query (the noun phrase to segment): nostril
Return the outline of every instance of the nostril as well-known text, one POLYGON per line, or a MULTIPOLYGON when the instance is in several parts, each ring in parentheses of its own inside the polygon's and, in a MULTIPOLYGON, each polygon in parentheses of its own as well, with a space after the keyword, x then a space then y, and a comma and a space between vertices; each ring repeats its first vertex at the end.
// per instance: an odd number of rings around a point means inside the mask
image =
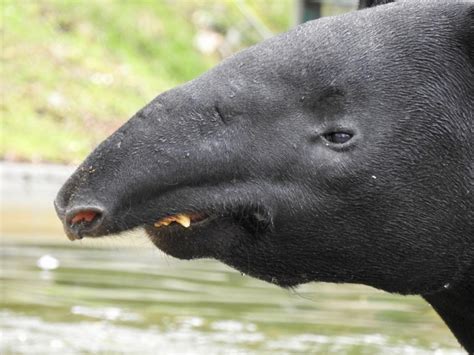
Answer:
POLYGON ((97 233, 100 233, 100 228, 104 219, 104 213, 101 208, 93 207, 80 207, 78 208, 74 208, 66 212, 65 219, 64 221, 66 230, 70 239, 81 239, 85 235, 97 235, 97 233))
POLYGON ((84 222, 90 223, 100 216, 100 213, 93 210, 84 210, 86 211, 81 211, 79 212, 71 218, 70 223, 73 225, 77 223, 84 222))

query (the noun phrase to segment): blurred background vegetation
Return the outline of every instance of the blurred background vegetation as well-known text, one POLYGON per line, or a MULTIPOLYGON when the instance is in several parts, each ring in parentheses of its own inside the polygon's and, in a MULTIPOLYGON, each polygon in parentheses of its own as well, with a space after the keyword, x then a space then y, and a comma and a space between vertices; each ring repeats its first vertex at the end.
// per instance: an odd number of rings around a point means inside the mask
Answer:
POLYGON ((160 92, 194 78, 214 65, 224 57, 274 34, 288 29, 292 25, 294 5, 291 0, 266 1, 161 0, 157 1, 77 1, 69 0, 27 1, 3 0, 2 7, 1 31, 3 38, 1 58, 2 63, 1 104, 2 121, 1 154, 4 160, 42 162, 78 163, 97 144, 160 92))

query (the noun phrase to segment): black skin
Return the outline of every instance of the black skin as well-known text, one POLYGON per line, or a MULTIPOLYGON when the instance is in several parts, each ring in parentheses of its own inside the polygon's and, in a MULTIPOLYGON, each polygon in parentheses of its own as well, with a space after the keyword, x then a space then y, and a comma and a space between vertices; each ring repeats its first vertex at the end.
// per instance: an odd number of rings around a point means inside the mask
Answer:
POLYGON ((474 215, 473 211, 474 9, 472 3, 410 1, 385 5, 310 22, 234 55, 200 77, 155 98, 93 152, 62 188, 56 200, 56 208, 70 238, 104 236, 143 226, 153 243, 164 252, 182 259, 215 258, 247 274, 286 288, 311 281, 366 284, 393 293, 422 295, 435 308, 467 351, 474 352, 474 215), (176 224, 160 229, 153 227, 155 221, 170 214, 204 212, 210 217, 186 229, 176 224), (72 223, 72 218, 80 211, 97 211, 94 221, 72 223))

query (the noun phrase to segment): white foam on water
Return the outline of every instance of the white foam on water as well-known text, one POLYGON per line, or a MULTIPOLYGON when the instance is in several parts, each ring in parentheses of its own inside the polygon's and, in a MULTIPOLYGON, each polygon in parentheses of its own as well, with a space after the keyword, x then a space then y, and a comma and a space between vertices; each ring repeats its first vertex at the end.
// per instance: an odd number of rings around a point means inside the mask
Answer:
MULTIPOLYGON (((184 320, 180 327, 170 330, 164 330, 154 327, 143 329, 112 323, 109 319, 117 319, 127 313, 119 309, 110 309, 99 312, 95 309, 76 306, 72 311, 76 313, 101 318, 105 320, 72 323, 58 322, 47 322, 37 317, 23 315, 7 311, 0 312, 0 325, 3 333, 0 344, 0 353, 33 354, 64 354, 95 353, 178 354, 208 355, 221 354, 266 354, 317 353, 321 351, 344 353, 354 346, 369 346, 372 353, 389 354, 414 354, 427 355, 433 352, 405 344, 396 345, 390 344, 387 338, 379 334, 369 334, 355 337, 345 336, 329 336, 309 334, 303 334, 291 336, 282 336, 275 340, 267 339, 264 334, 258 331, 254 325, 231 320, 217 321, 211 325, 212 331, 207 331, 201 328, 202 320, 190 319, 184 320)), ((444 349, 437 349, 436 354, 451 355, 463 354, 462 350, 444 349)))

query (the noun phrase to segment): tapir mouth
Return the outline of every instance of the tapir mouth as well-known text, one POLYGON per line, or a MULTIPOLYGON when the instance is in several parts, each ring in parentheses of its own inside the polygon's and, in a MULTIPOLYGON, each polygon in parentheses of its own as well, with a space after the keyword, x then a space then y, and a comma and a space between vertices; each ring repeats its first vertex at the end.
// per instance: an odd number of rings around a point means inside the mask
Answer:
POLYGON ((185 228, 190 228, 191 224, 195 225, 196 223, 201 222, 210 217, 205 212, 195 212, 193 213, 182 213, 168 216, 161 218, 154 223, 154 227, 158 228, 162 228, 174 223, 178 224, 185 228))
POLYGON ((245 208, 241 207, 221 213, 208 211, 188 212, 179 213, 165 216, 158 219, 153 223, 153 229, 162 231, 172 227, 179 227, 180 230, 185 231, 186 229, 200 227, 211 221, 222 219, 233 220, 244 228, 253 233, 260 231, 264 231, 270 224, 268 212, 260 207, 253 209, 249 207, 245 208))
MULTIPOLYGON (((217 235, 228 234, 237 230, 246 234, 255 236, 265 233, 271 226, 271 219, 269 211, 261 206, 245 207, 217 210, 215 209, 203 211, 185 212, 165 216, 160 218, 153 223, 144 225, 144 229, 153 243, 161 249, 177 257, 183 257, 182 251, 189 250, 211 235, 217 235)), ((184 258, 195 257, 191 253, 184 258)))

